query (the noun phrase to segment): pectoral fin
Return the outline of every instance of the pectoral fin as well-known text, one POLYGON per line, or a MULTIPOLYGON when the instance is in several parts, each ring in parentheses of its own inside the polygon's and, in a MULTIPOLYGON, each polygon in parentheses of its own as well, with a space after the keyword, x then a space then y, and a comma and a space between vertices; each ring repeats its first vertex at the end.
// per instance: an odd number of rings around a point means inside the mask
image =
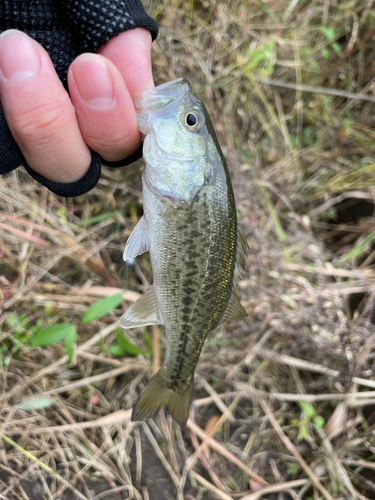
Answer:
POLYGON ((120 327, 126 329, 151 325, 157 325, 162 323, 155 295, 153 286, 151 286, 136 302, 129 307, 120 319, 120 327))
POLYGON ((220 323, 228 322, 242 319, 247 316, 247 314, 240 302, 237 293, 233 287, 229 301, 221 319, 220 323))
POLYGON ((148 241, 148 237, 146 223, 143 215, 142 217, 138 222, 136 226, 127 241, 124 252, 123 257, 124 261, 130 258, 134 258, 139 255, 147 251, 149 245, 148 241))

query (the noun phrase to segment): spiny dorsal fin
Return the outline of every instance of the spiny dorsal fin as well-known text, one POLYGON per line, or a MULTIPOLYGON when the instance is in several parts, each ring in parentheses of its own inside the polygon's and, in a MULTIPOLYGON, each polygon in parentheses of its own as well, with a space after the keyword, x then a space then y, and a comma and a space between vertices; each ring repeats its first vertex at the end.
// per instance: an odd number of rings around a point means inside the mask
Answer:
POLYGON ((129 307, 120 319, 120 327, 126 329, 145 326, 162 324, 162 322, 156 299, 153 286, 151 286, 136 302, 129 307))
POLYGON ((240 302, 237 293, 233 287, 230 298, 222 317, 220 323, 228 322, 242 319, 247 316, 247 314, 240 302))
POLYGON ((129 237, 126 244, 123 256, 124 261, 130 258, 134 258, 139 255, 147 251, 149 246, 147 231, 146 223, 143 215, 142 217, 138 222, 136 226, 129 237))
POLYGON ((236 261, 235 265, 234 278, 236 282, 242 279, 245 270, 245 266, 246 262, 245 261, 249 248, 244 231, 238 221, 237 223, 237 242, 236 261))

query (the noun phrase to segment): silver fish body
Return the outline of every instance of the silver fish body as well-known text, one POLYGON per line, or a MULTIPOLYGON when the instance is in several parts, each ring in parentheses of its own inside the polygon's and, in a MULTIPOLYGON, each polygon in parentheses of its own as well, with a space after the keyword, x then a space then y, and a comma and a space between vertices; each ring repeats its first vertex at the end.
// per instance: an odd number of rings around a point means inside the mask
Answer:
POLYGON ((208 115, 201 101, 192 93, 187 81, 180 79, 160 86, 144 94, 142 100, 136 103, 139 128, 146 135, 143 148, 146 165, 143 176, 144 215, 128 240, 123 259, 132 258, 149 249, 153 272, 153 286, 125 312, 120 322, 122 328, 159 324, 164 325, 167 339, 165 358, 162 366, 140 397, 133 411, 133 420, 141 420, 149 417, 164 405, 182 426, 188 418, 195 369, 206 335, 223 321, 243 318, 246 314, 239 301, 233 285, 236 275, 241 275, 247 244, 237 221, 234 196, 227 166, 208 115))

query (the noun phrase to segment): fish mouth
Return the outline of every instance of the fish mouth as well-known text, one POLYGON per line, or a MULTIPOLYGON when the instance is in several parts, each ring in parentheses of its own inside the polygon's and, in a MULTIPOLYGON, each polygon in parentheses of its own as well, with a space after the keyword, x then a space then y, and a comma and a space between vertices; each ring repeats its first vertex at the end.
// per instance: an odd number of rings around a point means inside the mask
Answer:
POLYGON ((160 85, 151 90, 143 92, 142 99, 134 101, 136 110, 138 123, 140 131, 145 134, 150 132, 149 120, 152 114, 162 114, 170 109, 164 109, 169 105, 170 105, 182 97, 182 96, 191 91, 189 82, 183 78, 179 78, 177 79, 160 85))

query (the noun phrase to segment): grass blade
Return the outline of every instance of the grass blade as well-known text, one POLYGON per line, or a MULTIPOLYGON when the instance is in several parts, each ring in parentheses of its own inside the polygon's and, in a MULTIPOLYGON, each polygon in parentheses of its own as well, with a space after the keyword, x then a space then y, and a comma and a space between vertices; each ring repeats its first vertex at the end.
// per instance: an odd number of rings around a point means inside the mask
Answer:
POLYGON ((30 344, 34 346, 43 347, 51 345, 56 343, 70 336, 75 335, 76 329, 75 325, 66 323, 62 323, 56 324, 40 330, 36 332, 30 340, 30 344))
POLYGON ((81 319, 81 323, 84 324, 89 323, 106 315, 113 310, 117 308, 122 301, 125 291, 99 300, 92 304, 86 311, 81 319))

